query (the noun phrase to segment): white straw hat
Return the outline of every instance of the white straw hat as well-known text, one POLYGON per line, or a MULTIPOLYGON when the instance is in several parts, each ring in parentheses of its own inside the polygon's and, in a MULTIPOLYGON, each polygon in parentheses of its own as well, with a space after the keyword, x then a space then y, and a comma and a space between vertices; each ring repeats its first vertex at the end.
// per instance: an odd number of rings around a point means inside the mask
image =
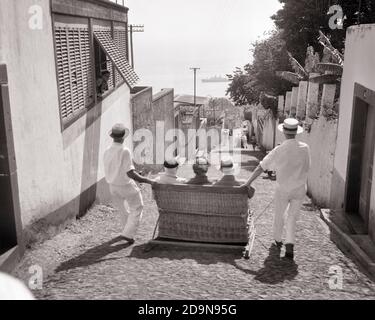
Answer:
POLYGON ((288 118, 286 119, 285 119, 284 123, 279 125, 278 128, 279 131, 289 134, 300 134, 304 132, 304 129, 300 126, 299 125, 299 121, 296 119, 292 118, 288 118))

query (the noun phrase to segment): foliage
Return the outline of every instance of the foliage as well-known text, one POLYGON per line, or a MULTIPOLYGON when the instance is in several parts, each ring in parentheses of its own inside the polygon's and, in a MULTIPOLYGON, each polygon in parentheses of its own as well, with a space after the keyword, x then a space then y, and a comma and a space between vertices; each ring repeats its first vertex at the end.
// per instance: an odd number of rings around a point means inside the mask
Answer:
POLYGON ((246 65, 244 69, 236 68, 233 74, 227 76, 231 81, 227 93, 236 105, 254 104, 259 103, 262 92, 269 95, 276 96, 282 94, 286 91, 291 89, 291 84, 286 81, 278 79, 276 72, 280 70, 292 71, 287 52, 285 49, 285 42, 282 40, 280 31, 274 31, 269 34, 267 38, 256 42, 252 46, 252 51, 254 59, 252 63, 246 65))
POLYGON ((276 26, 284 31, 282 36, 286 43, 287 50, 299 61, 303 61, 306 47, 311 46, 323 53, 323 48, 319 47, 319 30, 328 36, 334 47, 343 52, 345 41, 346 29, 354 24, 375 23, 375 0, 278 0, 283 4, 283 8, 276 13, 272 18, 275 22, 276 26), (332 16, 328 14, 329 7, 336 4, 341 6, 345 15, 343 29, 338 29, 332 30, 329 26, 329 21, 332 16))
POLYGON ((260 98, 260 102, 264 109, 268 109, 273 112, 274 117, 277 117, 278 105, 278 101, 277 97, 271 96, 264 93, 261 93, 260 98))

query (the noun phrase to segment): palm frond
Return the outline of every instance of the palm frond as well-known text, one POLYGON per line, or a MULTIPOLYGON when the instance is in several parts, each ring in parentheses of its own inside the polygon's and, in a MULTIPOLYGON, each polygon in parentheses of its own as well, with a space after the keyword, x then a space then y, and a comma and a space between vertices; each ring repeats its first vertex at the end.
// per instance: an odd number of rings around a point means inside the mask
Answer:
POLYGON ((325 75, 314 76, 316 77, 311 77, 309 80, 310 82, 320 84, 336 84, 340 78, 340 76, 339 75, 329 74, 323 74, 325 75))
POLYGON ((317 64, 317 70, 322 73, 324 74, 324 73, 328 72, 335 75, 340 75, 340 77, 343 73, 343 66, 339 64, 331 63, 321 63, 317 64))
POLYGON ((301 80, 303 80, 304 79, 297 74, 298 73, 294 73, 287 71, 278 71, 277 70, 276 75, 284 80, 285 80, 293 84, 298 85, 301 80))
POLYGON ((308 74, 302 65, 294 58, 290 52, 287 52, 289 57, 289 60, 291 64, 293 69, 301 78, 306 79, 308 78, 308 74))
POLYGON ((341 53, 335 48, 334 48, 329 39, 323 32, 319 30, 319 37, 318 39, 320 44, 328 50, 333 57, 337 60, 338 64, 340 64, 342 67, 344 64, 344 55, 341 53))

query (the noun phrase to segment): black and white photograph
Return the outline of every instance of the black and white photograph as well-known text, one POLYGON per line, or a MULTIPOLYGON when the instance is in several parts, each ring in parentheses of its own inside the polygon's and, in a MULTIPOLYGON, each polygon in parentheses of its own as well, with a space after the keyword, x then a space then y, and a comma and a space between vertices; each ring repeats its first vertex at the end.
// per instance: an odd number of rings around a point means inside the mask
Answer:
MULTIPOLYGON (((123 301, 128 314, 124 319, 188 319, 226 316, 231 319, 250 314, 251 302, 311 300, 375 300, 375 185, 375 77, 375 0, 0 0, 0 300, 7 301, 123 301)), ((280 314, 288 315, 292 308, 280 304, 280 314)))

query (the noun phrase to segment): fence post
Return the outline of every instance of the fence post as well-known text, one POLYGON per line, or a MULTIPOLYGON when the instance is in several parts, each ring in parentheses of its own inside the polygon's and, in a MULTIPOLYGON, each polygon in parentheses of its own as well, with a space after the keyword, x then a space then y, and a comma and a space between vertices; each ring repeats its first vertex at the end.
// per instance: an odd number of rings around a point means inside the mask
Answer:
POLYGON ((278 114, 280 118, 284 113, 284 104, 285 100, 283 95, 280 95, 278 98, 278 114))
POLYGON ((298 101, 299 87, 293 87, 292 90, 291 104, 290 115, 292 117, 296 117, 297 107, 298 101))
POLYGON ((306 116, 306 104, 307 100, 308 82, 306 81, 301 81, 299 87, 298 93, 297 112, 297 119, 300 120, 304 120, 306 116))
MULTIPOLYGON (((319 112, 319 85, 318 83, 314 83, 309 81, 307 99, 307 117, 309 121, 316 118, 319 112)), ((317 73, 310 73, 310 78, 320 75, 317 73)))
POLYGON ((290 113, 291 108, 291 104, 292 92, 290 91, 289 90, 286 94, 285 104, 284 113, 288 118, 290 113))
POLYGON ((321 102, 320 115, 324 115, 324 113, 328 110, 333 108, 336 91, 336 84, 324 84, 323 86, 323 90, 321 102))

